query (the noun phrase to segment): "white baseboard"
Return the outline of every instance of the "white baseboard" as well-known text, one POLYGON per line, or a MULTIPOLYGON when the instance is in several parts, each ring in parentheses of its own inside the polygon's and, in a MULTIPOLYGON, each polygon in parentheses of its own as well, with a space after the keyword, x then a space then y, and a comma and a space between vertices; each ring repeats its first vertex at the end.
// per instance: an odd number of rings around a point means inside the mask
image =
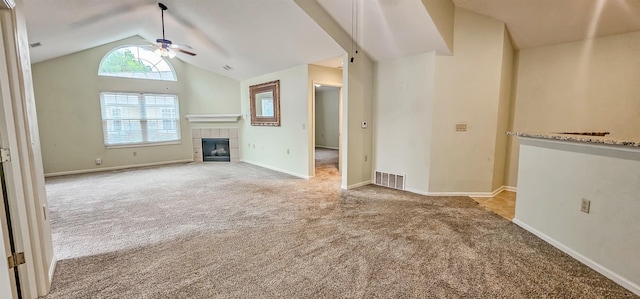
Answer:
POLYGON ((429 192, 425 195, 432 196, 459 196, 478 197, 492 197, 494 193, 490 192, 429 192))
POLYGON ((339 150, 339 148, 337 147, 332 147, 320 145, 315 145, 316 148, 322 148, 326 149, 339 150))
POLYGON ((268 169, 287 174, 297 177, 305 179, 310 179, 311 177, 307 175, 303 175, 286 170, 285 170, 275 167, 270 166, 255 162, 246 160, 239 160, 242 162, 250 164, 264 168, 268 169))
POLYGON ((353 189, 367 185, 373 184, 371 180, 367 180, 369 181, 366 181, 350 185, 346 186, 342 185, 341 188, 344 190, 348 190, 353 189))
POLYGON ((543 240, 548 243, 589 267, 596 271, 632 292, 640 296, 640 285, 628 280, 620 275, 585 256, 577 252, 571 248, 563 244, 523 222, 518 219, 514 218, 512 222, 542 239, 543 240))
POLYGON ((511 186, 503 186, 504 188, 504 190, 512 192, 517 192, 517 187, 511 186))
POLYGON ((503 191, 507 191, 516 192, 516 187, 502 186, 491 192, 428 192, 427 194, 419 192, 413 192, 415 193, 424 194, 430 196, 464 196, 482 198, 488 198, 496 196, 503 191))
POLYGON ((55 256, 52 259, 51 263, 49 267, 48 277, 49 279, 49 284, 50 286, 53 280, 53 276, 55 271, 55 269, 57 265, 57 260, 55 256))
POLYGON ((177 160, 167 161, 148 163, 129 165, 99 168, 69 171, 50 173, 46 173, 44 177, 49 177, 69 175, 99 172, 127 169, 144 167, 165 165, 170 164, 189 163, 195 161, 192 159, 185 159, 181 160, 177 160))
POLYGON ((410 188, 406 188, 405 186, 404 192, 405 191, 417 194, 428 196, 430 195, 429 192, 427 192, 423 191, 410 188))
POLYGON ((506 189, 504 185, 503 185, 492 192, 491 197, 495 197, 496 196, 503 191, 507 190, 506 189))

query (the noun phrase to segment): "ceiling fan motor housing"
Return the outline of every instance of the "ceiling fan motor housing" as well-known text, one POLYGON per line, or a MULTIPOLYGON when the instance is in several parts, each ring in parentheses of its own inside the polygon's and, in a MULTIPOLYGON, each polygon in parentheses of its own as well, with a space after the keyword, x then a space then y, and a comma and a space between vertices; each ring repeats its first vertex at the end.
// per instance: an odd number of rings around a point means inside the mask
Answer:
POLYGON ((160 44, 163 48, 167 48, 173 43, 169 40, 165 39, 157 39, 156 42, 160 44))

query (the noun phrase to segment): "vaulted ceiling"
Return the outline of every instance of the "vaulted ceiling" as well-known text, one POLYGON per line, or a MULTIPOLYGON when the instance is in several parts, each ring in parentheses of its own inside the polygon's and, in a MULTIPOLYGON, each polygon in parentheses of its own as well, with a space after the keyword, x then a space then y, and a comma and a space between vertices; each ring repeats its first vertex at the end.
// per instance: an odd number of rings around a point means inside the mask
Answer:
MULTIPOLYGON (((272 0, 248 1, 226 0, 191 0, 187 1, 163 0, 168 9, 165 13, 166 38, 177 44, 189 44, 198 55, 194 57, 178 54, 180 59, 208 70, 240 80, 298 65, 342 55, 344 51, 310 18, 292 1, 272 0), (222 69, 228 64, 232 70, 222 69)), ((43 46, 31 49, 32 62, 37 62, 83 50, 131 36, 138 35, 149 41, 154 41, 162 36, 161 23, 161 11, 156 1, 142 0, 28 0, 24 0, 30 44, 39 41, 43 46)))
MULTIPOLYGON (((347 53, 328 34, 292 0, 160 0, 169 8, 165 15, 166 37, 176 44, 189 44, 198 55, 194 57, 179 54, 178 58, 186 62, 229 77, 241 80, 303 64, 325 61, 347 53), (232 70, 222 69, 228 64, 232 70)), ((149 41, 162 37, 160 11, 156 0, 21 0, 26 17, 30 43, 40 42, 42 46, 31 48, 32 61, 36 63, 137 35, 149 41)), ((452 0, 457 6, 505 21, 518 48, 527 48, 579 40, 587 38, 640 30, 640 0, 452 0)), ((378 61, 433 51, 446 54, 450 52, 436 28, 424 4, 425 1, 450 1, 439 0, 301 0, 317 1, 344 31, 355 37, 362 50, 378 61)))
POLYGON ((520 49, 531 48, 584 40, 592 38, 631 32, 640 31, 640 1, 636 0, 453 0, 455 5, 505 22, 510 32, 516 47, 520 49))

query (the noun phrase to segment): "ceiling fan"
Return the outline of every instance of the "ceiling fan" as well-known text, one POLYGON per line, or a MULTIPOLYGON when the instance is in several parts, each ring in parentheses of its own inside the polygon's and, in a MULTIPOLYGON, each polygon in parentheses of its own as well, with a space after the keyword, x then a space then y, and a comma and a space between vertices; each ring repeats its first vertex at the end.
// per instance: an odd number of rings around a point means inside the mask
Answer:
POLYGON ((186 49, 193 49, 187 45, 180 45, 174 44, 169 40, 165 38, 164 17, 164 11, 168 9, 163 3, 157 3, 161 10, 162 22, 162 38, 156 40, 157 48, 153 52, 160 56, 172 58, 176 56, 176 51, 192 56, 195 56, 196 54, 186 49))

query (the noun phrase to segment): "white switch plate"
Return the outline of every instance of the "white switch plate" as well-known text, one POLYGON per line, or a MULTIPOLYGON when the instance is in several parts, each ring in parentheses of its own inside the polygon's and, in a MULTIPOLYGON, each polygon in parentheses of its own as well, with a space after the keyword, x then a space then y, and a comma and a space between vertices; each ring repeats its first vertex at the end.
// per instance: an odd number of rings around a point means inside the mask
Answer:
POLYGON ((366 121, 362 121, 361 126, 363 128, 367 128, 368 127, 368 123, 366 121))

